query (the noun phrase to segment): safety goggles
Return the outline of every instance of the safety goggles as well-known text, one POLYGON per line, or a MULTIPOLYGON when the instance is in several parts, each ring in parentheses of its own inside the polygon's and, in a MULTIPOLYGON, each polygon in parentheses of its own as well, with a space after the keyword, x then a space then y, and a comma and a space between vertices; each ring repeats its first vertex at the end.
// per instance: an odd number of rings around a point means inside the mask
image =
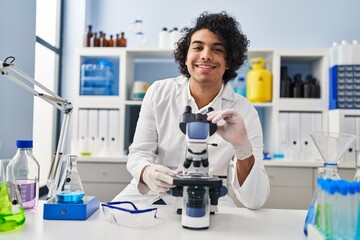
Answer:
POLYGON ((138 228, 145 228, 153 226, 161 222, 161 220, 156 216, 157 212, 157 208, 146 208, 140 209, 133 203, 129 201, 119 201, 117 202, 110 202, 101 204, 104 215, 107 222, 118 225, 123 226, 138 228))

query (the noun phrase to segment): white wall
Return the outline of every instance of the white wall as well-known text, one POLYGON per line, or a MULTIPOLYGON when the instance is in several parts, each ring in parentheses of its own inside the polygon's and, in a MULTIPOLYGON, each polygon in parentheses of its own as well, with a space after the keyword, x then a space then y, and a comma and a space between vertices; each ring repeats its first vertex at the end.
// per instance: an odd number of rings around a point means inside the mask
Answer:
MULTIPOLYGON (((4 61, 6 57, 13 56, 17 59, 13 64, 31 76, 34 76, 35 46, 35 35, 36 7, 35 0, 10 0, 0 0, 0 6, 1 10, 0 17, 0 61, 4 61)), ((16 148, 15 143, 17 139, 32 139, 33 105, 33 96, 28 92, 4 77, 0 75, 0 140, 2 144, 0 151, 0 158, 10 158, 15 154, 16 148)))
MULTIPOLYGON (((182 27, 189 24, 203 11, 216 12, 225 10, 237 18, 241 25, 244 32, 250 40, 252 48, 311 47, 329 47, 333 41, 360 39, 360 16, 359 12, 360 6, 360 1, 356 0, 341 1, 337 0, 275 0, 271 1, 267 0, 210 0, 204 1, 184 0, 180 1, 158 0, 149 1, 145 0, 122 1, 114 0, 88 0, 91 4, 91 11, 88 23, 94 25, 95 31, 102 30, 109 34, 127 30, 131 22, 139 15, 144 22, 144 31, 149 40, 150 45, 157 46, 157 35, 163 26, 170 28, 175 26, 182 27)), ((128 34, 129 39, 132 36, 128 34)))

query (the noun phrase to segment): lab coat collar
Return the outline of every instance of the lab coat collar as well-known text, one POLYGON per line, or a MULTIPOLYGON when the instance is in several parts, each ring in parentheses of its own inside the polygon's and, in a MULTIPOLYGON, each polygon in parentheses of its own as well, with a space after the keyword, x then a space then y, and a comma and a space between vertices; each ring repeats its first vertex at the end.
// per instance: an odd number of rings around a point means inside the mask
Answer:
MULTIPOLYGON (((183 76, 180 76, 174 79, 177 84, 177 93, 176 93, 179 105, 182 110, 188 105, 188 101, 190 98, 187 88, 187 86, 189 79, 183 76)), ((232 102, 235 101, 235 94, 232 88, 229 84, 225 84, 223 87, 222 91, 221 96, 216 99, 212 106, 215 110, 222 110, 222 106, 224 101, 228 101, 232 102)))

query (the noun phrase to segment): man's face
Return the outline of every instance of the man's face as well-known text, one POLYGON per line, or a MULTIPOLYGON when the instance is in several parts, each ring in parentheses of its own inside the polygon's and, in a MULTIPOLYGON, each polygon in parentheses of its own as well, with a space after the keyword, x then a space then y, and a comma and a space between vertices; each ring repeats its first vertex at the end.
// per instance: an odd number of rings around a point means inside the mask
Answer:
POLYGON ((224 46, 217 35, 207 29, 202 29, 193 33, 191 38, 186 60, 185 64, 187 65, 188 72, 190 73, 191 79, 201 84, 212 85, 221 82, 222 84, 222 77, 226 69, 228 69, 226 61, 226 51, 224 46))

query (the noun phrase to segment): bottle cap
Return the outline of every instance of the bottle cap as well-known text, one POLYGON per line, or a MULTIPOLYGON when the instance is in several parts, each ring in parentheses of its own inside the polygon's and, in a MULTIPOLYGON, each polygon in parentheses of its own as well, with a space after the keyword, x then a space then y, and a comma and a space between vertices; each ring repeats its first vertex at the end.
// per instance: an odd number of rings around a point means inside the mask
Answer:
POLYGON ((16 147, 19 148, 32 148, 33 146, 33 140, 17 140, 16 143, 16 147))

